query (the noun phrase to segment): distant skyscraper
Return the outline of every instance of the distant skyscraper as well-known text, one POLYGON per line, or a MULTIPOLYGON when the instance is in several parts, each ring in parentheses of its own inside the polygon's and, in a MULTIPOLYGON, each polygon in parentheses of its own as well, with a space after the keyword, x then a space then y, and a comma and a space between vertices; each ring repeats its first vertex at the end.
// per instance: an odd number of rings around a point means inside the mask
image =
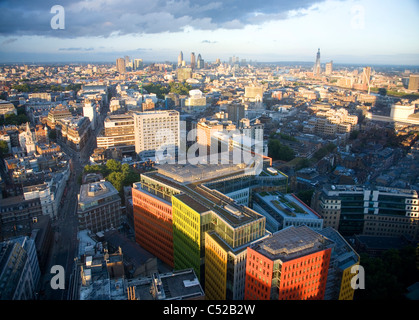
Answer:
POLYGON ((202 55, 198 54, 197 61, 197 69, 200 69, 204 68, 204 61, 201 56, 202 55))
POLYGON ((326 75, 331 75, 333 71, 333 61, 328 62, 330 63, 326 63, 325 72, 326 75))
POLYGON ((123 58, 118 58, 116 61, 116 67, 118 72, 121 73, 121 74, 126 72, 125 61, 125 59, 123 58))
POLYGON ((371 73, 371 67, 365 67, 364 69, 363 67, 362 80, 361 79, 362 83, 362 84, 366 84, 368 85, 370 81, 371 73))
POLYGON ((320 58, 320 48, 319 48, 316 56, 316 60, 313 71, 314 75, 319 75, 321 73, 320 58))
POLYGON ((415 90, 415 91, 419 90, 419 75, 415 74, 416 75, 410 75, 409 80, 408 89, 411 90, 415 90))
POLYGON ((195 54, 193 51, 191 54, 191 66, 192 70, 195 69, 196 65, 196 61, 195 54))
POLYGON ((178 66, 181 66, 182 65, 183 57, 183 52, 181 51, 178 57, 178 66))
POLYGON ((134 69, 137 70, 141 69, 143 65, 143 60, 141 59, 134 59, 134 69))

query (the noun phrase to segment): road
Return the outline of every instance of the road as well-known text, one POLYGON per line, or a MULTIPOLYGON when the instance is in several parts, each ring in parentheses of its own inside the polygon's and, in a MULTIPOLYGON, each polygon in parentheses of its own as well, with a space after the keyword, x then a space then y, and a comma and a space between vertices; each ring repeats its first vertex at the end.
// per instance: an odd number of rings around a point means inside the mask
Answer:
POLYGON ((53 228, 58 237, 52 243, 48 265, 46 269, 46 273, 43 277, 42 283, 44 294, 41 299, 50 300, 68 300, 70 285, 70 278, 74 269, 74 258, 78 256, 78 246, 77 233, 78 229, 77 210, 77 195, 79 191, 79 187, 77 183, 77 176, 82 172, 82 167, 78 161, 74 159, 74 171, 71 175, 67 186, 68 190, 67 194, 59 211, 58 218, 53 223, 53 228), (52 278, 55 274, 49 272, 54 265, 58 265, 63 267, 65 272, 65 284, 64 289, 52 289, 50 283, 52 278))
POLYGON ((57 219, 53 223, 53 230, 58 236, 52 243, 48 262, 46 272, 41 279, 41 293, 38 299, 45 300, 71 300, 78 297, 75 291, 77 290, 79 273, 76 269, 75 258, 78 257, 78 243, 77 234, 78 230, 77 207, 78 203, 77 198, 80 187, 76 181, 83 171, 84 166, 89 163, 89 158, 96 146, 96 137, 103 127, 103 123, 106 113, 102 113, 98 120, 98 126, 91 133, 88 140, 83 149, 79 152, 72 150, 69 146, 62 142, 59 143, 63 151, 69 155, 72 159, 73 167, 67 186, 67 193, 59 210, 57 219), (65 282, 64 289, 53 289, 51 285, 51 279, 55 279, 56 274, 49 272, 54 265, 58 265, 64 267, 65 277, 65 282))

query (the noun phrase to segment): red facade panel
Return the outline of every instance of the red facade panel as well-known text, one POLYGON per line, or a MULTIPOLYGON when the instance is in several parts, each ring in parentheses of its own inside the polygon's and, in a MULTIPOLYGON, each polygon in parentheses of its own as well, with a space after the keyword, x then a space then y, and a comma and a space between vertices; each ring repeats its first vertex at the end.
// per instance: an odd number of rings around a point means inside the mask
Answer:
POLYGON ((133 210, 135 234, 136 242, 165 263, 172 267, 174 266, 173 257, 173 237, 172 214, 172 210, 171 206, 164 202, 137 189, 132 189, 133 210))
POLYGON ((247 250, 246 275, 245 282, 245 300, 263 300, 276 299, 276 297, 280 300, 322 300, 324 297, 326 284, 331 252, 330 248, 299 257, 295 259, 283 262, 279 260, 274 261, 249 247, 247 250), (275 262, 278 262, 279 268, 275 276, 274 273, 273 267, 275 262))

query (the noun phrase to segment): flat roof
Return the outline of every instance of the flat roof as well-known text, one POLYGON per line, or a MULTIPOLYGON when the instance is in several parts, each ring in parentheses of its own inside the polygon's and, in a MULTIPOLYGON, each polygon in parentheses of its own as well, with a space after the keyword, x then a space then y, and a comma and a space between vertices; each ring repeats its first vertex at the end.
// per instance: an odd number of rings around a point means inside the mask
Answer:
MULTIPOLYGON (((186 269, 163 274, 158 274, 162 284, 161 288, 163 294, 161 300, 178 300, 203 298, 205 295, 193 269, 186 269)), ((149 278, 144 278, 129 280, 128 279, 127 286, 135 288, 135 298, 141 300, 157 300, 152 293, 153 277, 147 277, 149 278)))
MULTIPOLYGON (((198 182, 201 183, 206 180, 223 177, 224 176, 229 175, 243 171, 245 168, 245 164, 235 164, 231 163, 225 164, 213 164, 210 163, 206 164, 162 164, 156 165, 156 168, 160 174, 171 178, 178 182, 185 183, 194 183, 198 182)), ((230 163, 234 155, 229 156, 230 163)))
POLYGON ((322 219, 314 210, 307 206, 302 203, 297 197, 292 194, 283 194, 277 191, 273 192, 265 192, 256 193, 258 197, 275 212, 279 214, 284 218, 293 218, 316 219, 322 219))
POLYGON ((182 193, 174 196, 175 197, 187 205, 194 210, 199 213, 203 213, 211 210, 209 209, 203 205, 187 194, 182 193))
POLYGON ((269 237, 249 246, 254 250, 262 254, 272 260, 276 260, 287 261, 291 260, 326 249, 334 243, 333 241, 305 226, 294 227, 294 225, 274 233, 269 237))
POLYGON ((239 205, 232 199, 215 190, 210 189, 202 185, 188 184, 184 184, 176 181, 157 172, 151 172, 144 175, 157 181, 174 188, 180 191, 181 193, 173 196, 175 197, 183 202, 199 213, 204 213, 210 211, 212 211, 218 215, 227 222, 234 227, 236 227, 258 219, 265 219, 262 215, 251 209, 245 206, 239 205), (230 208, 234 208, 234 210, 230 210, 230 208))
POLYGON ((80 190, 80 195, 79 202, 90 202, 99 200, 112 195, 117 195, 118 193, 117 191, 109 181, 105 181, 101 180, 103 181, 94 182, 81 185, 80 190))

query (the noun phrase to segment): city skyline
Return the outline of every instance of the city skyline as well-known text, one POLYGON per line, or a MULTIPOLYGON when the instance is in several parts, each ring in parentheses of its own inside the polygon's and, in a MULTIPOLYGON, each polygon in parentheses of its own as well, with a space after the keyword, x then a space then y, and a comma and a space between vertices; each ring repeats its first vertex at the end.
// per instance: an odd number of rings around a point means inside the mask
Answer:
POLYGON ((317 48, 321 48, 322 62, 374 64, 419 65, 419 44, 411 39, 417 39, 419 35, 418 21, 419 5, 416 1, 407 0, 401 5, 392 1, 367 0, 363 1, 348 0, 336 1, 266 1, 262 3, 244 2, 240 6, 233 2, 213 2, 207 3, 183 1, 124 1, 61 1, 64 19, 60 21, 54 18, 58 12, 50 9, 55 5, 54 1, 20 2, 3 1, 0 5, 3 24, 0 30, 0 63, 65 62, 110 62, 126 55, 146 61, 176 61, 180 50, 189 58, 191 52, 200 53, 205 61, 228 61, 229 56, 237 56, 242 59, 264 62, 291 61, 314 61, 317 48), (63 23, 63 29, 55 29, 50 25, 54 22, 63 23))

